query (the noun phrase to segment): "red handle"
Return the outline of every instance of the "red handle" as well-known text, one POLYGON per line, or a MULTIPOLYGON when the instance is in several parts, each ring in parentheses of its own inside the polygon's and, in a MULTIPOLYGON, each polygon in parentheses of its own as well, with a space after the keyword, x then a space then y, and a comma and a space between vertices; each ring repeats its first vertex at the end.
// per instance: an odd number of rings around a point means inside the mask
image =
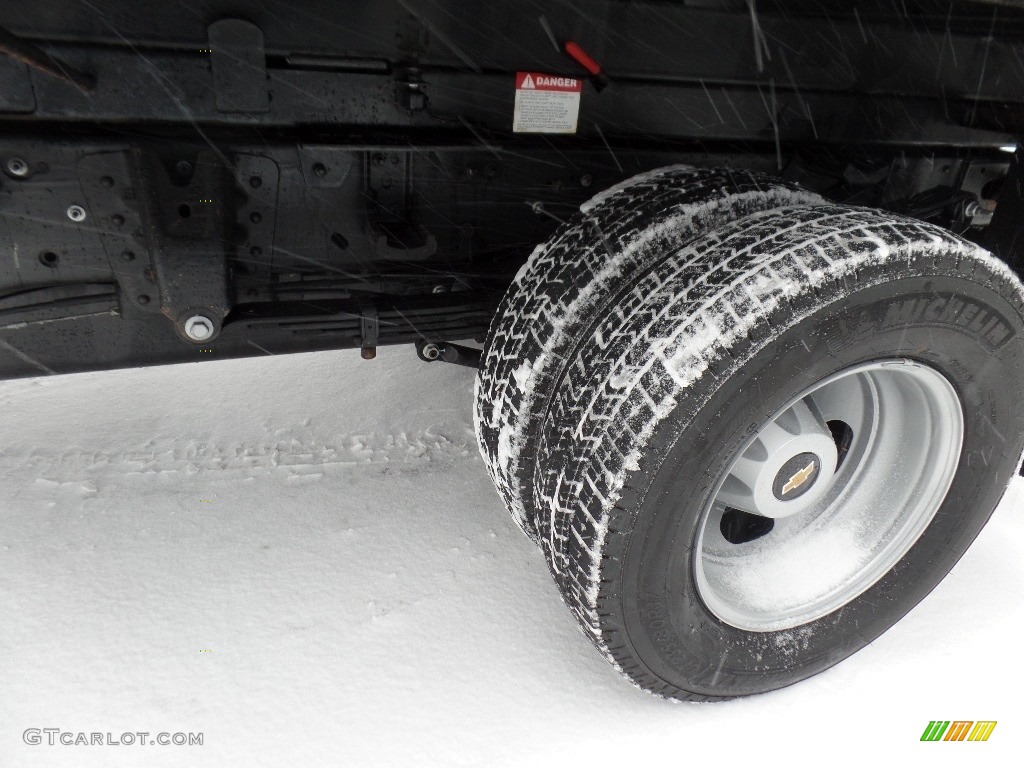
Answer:
POLYGON ((565 52, 588 71, 592 75, 599 75, 601 72, 601 66, 576 43, 572 41, 565 42, 565 52))

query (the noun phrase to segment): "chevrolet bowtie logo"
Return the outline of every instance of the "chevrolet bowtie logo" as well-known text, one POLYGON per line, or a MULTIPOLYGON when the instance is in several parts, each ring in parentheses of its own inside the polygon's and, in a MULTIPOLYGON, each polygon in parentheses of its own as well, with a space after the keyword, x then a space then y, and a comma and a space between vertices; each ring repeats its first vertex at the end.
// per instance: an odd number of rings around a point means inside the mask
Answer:
POLYGON ((805 467, 799 470, 791 476, 782 488, 782 497, 791 491, 795 490, 802 486, 813 473, 815 469, 815 461, 811 460, 805 467))

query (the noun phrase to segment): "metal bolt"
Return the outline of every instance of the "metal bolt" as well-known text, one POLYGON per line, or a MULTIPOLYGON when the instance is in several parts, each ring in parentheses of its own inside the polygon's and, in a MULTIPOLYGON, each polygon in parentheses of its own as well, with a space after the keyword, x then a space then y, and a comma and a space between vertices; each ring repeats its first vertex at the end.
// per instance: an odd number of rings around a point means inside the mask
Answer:
POLYGON ((255 176, 250 177, 249 182, 250 187, 254 189, 258 188, 262 186, 262 178, 254 175, 255 176))
POLYGON ((204 341, 212 337, 214 330, 214 324, 212 320, 202 315, 195 315, 187 319, 184 326, 184 331, 186 336, 193 341, 204 341))
POLYGON ((23 177, 27 175, 29 170, 28 165, 22 158, 12 157, 7 162, 6 166, 7 170, 12 176, 19 177, 23 177))
POLYGON ((386 157, 380 153, 374 154, 372 159, 373 165, 378 166, 384 165, 386 161, 386 157))
POLYGON ((440 357, 441 353, 439 348, 435 343, 429 342, 422 346, 422 354, 424 358, 431 361, 436 360, 440 357))
POLYGON ((75 222, 80 222, 85 220, 86 216, 86 212, 82 206, 74 204, 67 208, 66 213, 69 219, 75 222))
POLYGON ((972 219, 977 216, 982 212, 981 207, 977 201, 968 201, 965 205, 963 211, 965 218, 972 219))
POLYGON ((323 177, 326 175, 327 171, 326 167, 321 163, 317 163, 313 165, 312 169, 315 175, 319 177, 323 177))
POLYGON ((192 171, 192 166, 187 160, 178 160, 175 166, 176 173, 180 176, 185 177, 190 175, 192 171))
POLYGON ((593 184, 593 179, 592 175, 588 173, 581 176, 579 181, 582 187, 589 187, 593 184))

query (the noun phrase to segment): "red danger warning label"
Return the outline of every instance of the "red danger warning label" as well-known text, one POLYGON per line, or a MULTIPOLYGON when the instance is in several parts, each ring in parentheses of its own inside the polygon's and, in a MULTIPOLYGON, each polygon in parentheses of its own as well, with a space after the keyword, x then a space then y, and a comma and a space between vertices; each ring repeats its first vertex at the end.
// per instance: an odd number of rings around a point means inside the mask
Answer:
POLYGON ((583 80, 576 78, 533 72, 516 72, 516 83, 513 131, 519 133, 576 133, 581 93, 583 80))

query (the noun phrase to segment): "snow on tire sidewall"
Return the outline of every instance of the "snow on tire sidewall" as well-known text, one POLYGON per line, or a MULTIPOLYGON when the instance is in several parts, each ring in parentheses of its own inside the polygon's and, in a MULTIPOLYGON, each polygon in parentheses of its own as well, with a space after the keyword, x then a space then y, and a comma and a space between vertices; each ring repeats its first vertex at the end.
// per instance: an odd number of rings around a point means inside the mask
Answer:
MULTIPOLYGON (((630 474, 639 470, 639 457, 658 426, 693 390, 695 384, 748 332, 793 298, 828 283, 836 283, 870 265, 907 263, 940 255, 971 261, 991 277, 1013 286, 1019 307, 1024 303, 1024 289, 1009 267, 980 247, 935 226, 866 209, 835 206, 782 209, 755 214, 679 251, 641 277, 625 299, 603 319, 593 337, 577 349, 553 398, 547 423, 540 436, 534 493, 549 513, 539 526, 539 540, 564 599, 588 635, 612 663, 616 663, 604 641, 598 606, 605 544, 610 519, 630 474)), ((776 331, 777 335, 823 308, 816 304, 776 331)), ((749 355, 772 343, 769 337, 756 345, 749 355)))

